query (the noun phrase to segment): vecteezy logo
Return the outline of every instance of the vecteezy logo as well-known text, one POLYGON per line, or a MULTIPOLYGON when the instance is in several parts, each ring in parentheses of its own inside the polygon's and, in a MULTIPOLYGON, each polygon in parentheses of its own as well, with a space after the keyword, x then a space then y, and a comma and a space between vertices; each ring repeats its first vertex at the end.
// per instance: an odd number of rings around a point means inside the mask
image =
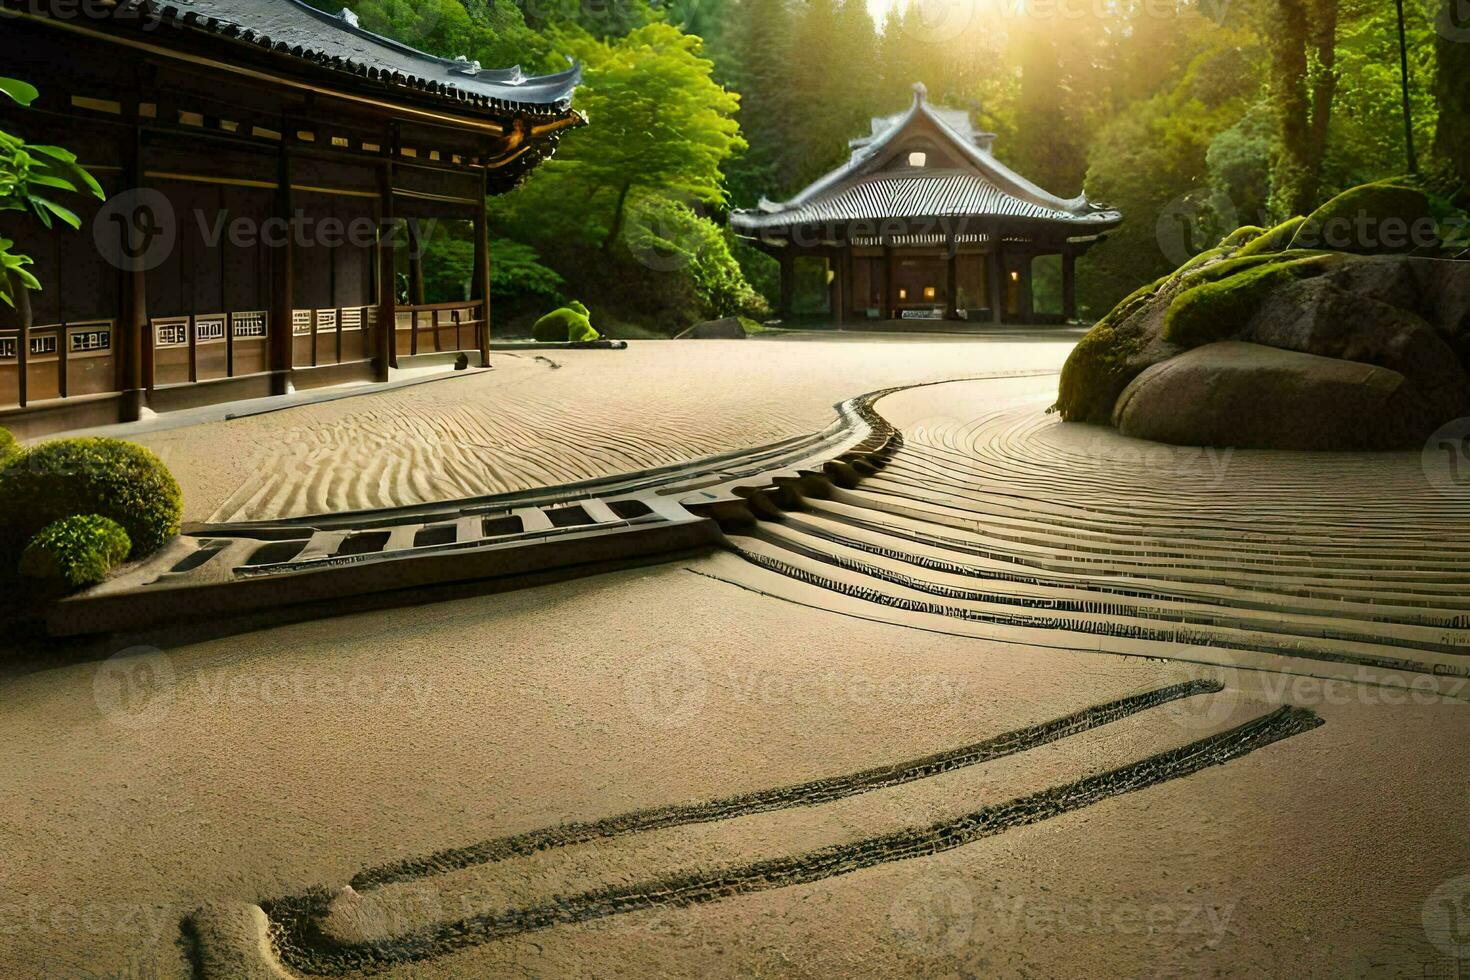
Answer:
POLYGON ((953 42, 968 29, 976 16, 977 0, 919 0, 905 8, 898 22, 905 39, 919 43, 938 44, 953 42))
POLYGON ((1453 420, 1440 428, 1427 441, 1421 455, 1422 471, 1430 487, 1443 495, 1470 498, 1470 416, 1453 420))
POLYGON ((138 646, 121 650, 98 666, 94 679, 94 699, 100 711, 109 721, 123 728, 140 729, 161 721, 168 711, 173 699, 176 676, 170 659, 156 647, 138 646))
POLYGON ((1470 875, 1463 875, 1444 882, 1431 893, 1424 906, 1422 920, 1426 937, 1444 956, 1457 960, 1470 959, 1470 875))
POLYGON ((113 266, 124 271, 148 271, 161 265, 172 253, 177 240, 177 225, 172 204, 162 192, 148 188, 133 188, 111 196, 99 210, 93 222, 93 238, 99 253, 113 266))
POLYGON ((637 716, 647 724, 662 727, 683 727, 703 710, 708 687, 703 665, 693 653, 684 649, 676 648, 672 650, 654 650, 635 663, 624 677, 624 699, 637 716))
POLYGON ((969 941, 975 918, 974 899, 966 881, 956 876, 933 875, 917 879, 901 891, 889 908, 889 925, 902 944, 928 958, 957 954, 969 941))
POLYGON ((622 240, 636 261, 655 272, 675 272, 696 261, 706 246, 696 199, 679 192, 661 191, 632 199, 627 206, 622 240))
POLYGON ((1159 212, 1155 229, 1157 242, 1163 255, 1177 267, 1201 252, 1213 246, 1222 234, 1219 228, 1235 228, 1236 216, 1233 206, 1228 201, 1208 203, 1195 194, 1186 194, 1169 201, 1159 212))

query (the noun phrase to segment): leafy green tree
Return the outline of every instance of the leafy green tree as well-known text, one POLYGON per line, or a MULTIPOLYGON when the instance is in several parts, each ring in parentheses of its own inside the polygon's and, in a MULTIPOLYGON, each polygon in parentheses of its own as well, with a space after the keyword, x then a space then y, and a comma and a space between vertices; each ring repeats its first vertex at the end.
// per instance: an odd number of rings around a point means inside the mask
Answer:
POLYGON ((659 192, 711 205, 725 204, 720 166, 744 144, 734 118, 739 99, 711 79, 712 63, 701 56, 701 40, 664 23, 644 26, 612 44, 585 37, 572 42, 572 49, 586 65, 585 80, 577 101, 594 124, 567 137, 557 155, 537 175, 534 181, 568 195, 581 215, 604 228, 600 248, 609 252, 623 230, 629 199, 636 191, 659 192))
MULTIPOLYGON (((95 179, 79 165, 74 154, 58 146, 33 144, 0 129, 0 211, 28 212, 43 228, 51 229, 57 221, 74 229, 80 228, 80 217, 56 199, 59 194, 89 192, 100 200, 105 196, 95 179)), ((29 309, 24 290, 41 288, 41 283, 25 268, 34 262, 29 256, 11 251, 15 243, 0 236, 0 300, 13 307, 21 303, 23 316, 28 316, 29 309)), ((20 80, 0 77, 0 94, 19 105, 29 106, 39 94, 34 87, 20 80)))

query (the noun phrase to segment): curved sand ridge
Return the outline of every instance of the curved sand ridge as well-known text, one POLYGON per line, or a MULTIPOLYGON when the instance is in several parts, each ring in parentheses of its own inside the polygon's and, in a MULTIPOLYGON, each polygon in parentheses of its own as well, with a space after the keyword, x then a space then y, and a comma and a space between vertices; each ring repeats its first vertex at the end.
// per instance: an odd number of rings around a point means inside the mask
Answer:
MULTIPOLYGON (((1033 404, 997 406, 997 397, 1017 383, 975 381, 936 385, 886 396, 874 408, 903 434, 903 442, 881 470, 852 489, 839 489, 730 538, 737 552, 755 565, 802 585, 786 596, 848 612, 863 606, 902 622, 941 616, 949 629, 1059 645, 1170 656, 1181 644, 1465 678, 1470 668, 1470 491, 1448 495, 1430 484, 1418 454, 1279 453, 1173 447, 1124 438, 1108 428, 1063 424, 1033 404)), ((769 588, 759 575, 746 584, 769 588)))
MULTIPOLYGON (((492 370, 403 388, 131 437, 161 455, 183 486, 187 520, 216 523, 255 521, 432 503, 564 484, 696 460, 808 435, 832 423, 834 405, 856 393, 920 381, 998 373, 1056 372, 1072 341, 1021 337, 1013 339, 861 339, 633 342, 626 351, 556 350, 543 355, 495 353, 492 370)), ((1038 388, 1055 387, 1052 379, 1036 379, 1038 388)))

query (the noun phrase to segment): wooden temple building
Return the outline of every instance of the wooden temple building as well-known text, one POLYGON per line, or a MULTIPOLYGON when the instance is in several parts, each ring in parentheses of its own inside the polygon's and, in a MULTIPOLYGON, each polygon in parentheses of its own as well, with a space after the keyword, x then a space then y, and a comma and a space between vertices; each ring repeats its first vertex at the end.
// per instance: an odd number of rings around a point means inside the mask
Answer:
POLYGON ((0 106, 0 127, 31 142, 59 145, 73 151, 109 194, 106 203, 71 194, 63 200, 83 217, 82 229, 45 230, 24 214, 0 215, 0 233, 33 259, 42 287, 15 310, 0 306, 0 423, 22 436, 138 418, 141 414, 358 379, 385 380, 400 357, 436 351, 486 352, 490 333, 489 260, 485 196, 507 189, 555 149, 560 133, 585 121, 570 106, 578 69, 540 77, 432 56, 362 29, 349 10, 335 17, 295 0, 177 0, 93 3, 70 0, 3 0, 3 74, 30 82, 42 93, 31 107, 0 106), (425 305, 414 232, 425 219, 452 220, 473 240, 473 274, 460 301, 425 305))
POLYGON ((758 208, 731 213, 733 230, 779 260, 781 267, 781 317, 813 316, 837 322, 950 319, 1014 323, 1058 323, 1076 319, 1075 259, 1123 219, 1118 211, 1088 202, 1085 196, 1059 199, 1005 167, 991 154, 994 134, 974 131, 967 112, 929 105, 923 84, 915 84, 912 106, 897 115, 872 119, 870 134, 850 141, 851 159, 781 204, 762 199, 758 208))

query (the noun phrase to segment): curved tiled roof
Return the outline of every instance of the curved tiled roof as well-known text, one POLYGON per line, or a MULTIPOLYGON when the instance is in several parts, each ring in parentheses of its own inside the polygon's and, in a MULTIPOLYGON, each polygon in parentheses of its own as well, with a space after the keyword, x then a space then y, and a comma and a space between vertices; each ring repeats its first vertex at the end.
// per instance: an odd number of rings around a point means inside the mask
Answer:
POLYGON ((141 0, 139 7, 175 25, 199 29, 373 81, 410 88, 477 107, 543 113, 568 111, 573 91, 580 81, 580 68, 575 65, 563 72, 541 76, 525 76, 519 67, 483 70, 476 63, 437 57, 358 27, 354 18, 330 15, 298 0, 141 0))
POLYGON ((875 130, 885 122, 887 129, 868 138, 853 141, 854 153, 847 164, 823 176, 785 203, 762 200, 758 209, 733 211, 730 220, 736 231, 755 231, 820 223, 901 218, 966 216, 1029 219, 1061 223, 1100 232, 1121 222, 1120 212, 1089 202, 1084 195, 1064 200, 1033 184, 996 160, 987 149, 989 134, 975 134, 966 123, 963 133, 956 128, 957 112, 929 106, 923 84, 914 85, 915 98, 907 112, 873 121, 875 130), (968 169, 872 171, 885 149, 920 121, 926 122, 951 145, 968 169), (975 136, 988 137, 979 145, 975 136))

